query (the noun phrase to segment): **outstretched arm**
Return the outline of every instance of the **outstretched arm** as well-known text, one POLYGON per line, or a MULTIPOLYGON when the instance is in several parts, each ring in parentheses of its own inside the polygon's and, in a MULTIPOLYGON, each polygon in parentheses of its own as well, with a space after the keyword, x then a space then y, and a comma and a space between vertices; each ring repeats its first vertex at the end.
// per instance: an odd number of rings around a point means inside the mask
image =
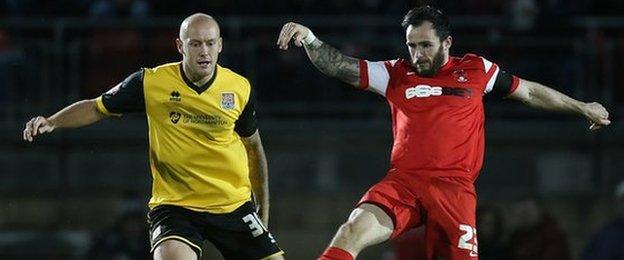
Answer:
POLYGON ((268 170, 266 158, 259 133, 257 130, 254 134, 248 137, 242 137, 242 140, 247 152, 249 164, 249 175, 252 188, 256 201, 259 207, 259 212, 260 218, 264 225, 268 227, 269 213, 269 198, 268 175, 268 170))
POLYGON ((38 116, 33 118, 27 123, 23 132, 23 139, 32 142, 35 136, 44 133, 51 132, 57 128, 73 128, 80 127, 92 124, 107 116, 101 113, 97 108, 95 99, 90 100, 84 100, 71 104, 53 115, 49 117, 38 116))
POLYGON ((283 50, 287 50, 290 42, 293 41, 295 45, 299 47, 303 46, 310 60, 316 68, 326 75, 332 77, 339 79, 355 87, 359 87, 360 78, 359 71, 359 59, 345 55, 333 47, 324 43, 315 37, 309 28, 293 22, 289 22, 283 26, 277 41, 277 45, 283 50))
POLYGON ((581 102, 555 90, 538 83, 522 79, 518 79, 520 80, 518 88, 507 97, 521 101, 530 106, 550 110, 574 113, 585 116, 591 123, 590 129, 594 131, 610 124, 609 115, 608 111, 599 103, 594 102, 590 103, 581 102))

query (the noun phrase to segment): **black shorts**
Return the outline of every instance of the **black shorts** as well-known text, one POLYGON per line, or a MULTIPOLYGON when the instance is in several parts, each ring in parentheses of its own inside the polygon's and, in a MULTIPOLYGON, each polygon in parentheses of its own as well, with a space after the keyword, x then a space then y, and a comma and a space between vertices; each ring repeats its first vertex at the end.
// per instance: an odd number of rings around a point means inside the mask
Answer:
POLYGON ((283 254, 282 250, 278 247, 273 237, 264 226, 257 216, 252 202, 247 202, 232 212, 223 214, 215 214, 190 210, 179 206, 167 205, 158 206, 148 212, 148 221, 150 225, 151 252, 161 243, 169 239, 175 239, 189 245, 197 254, 199 259, 201 259, 202 250, 201 246, 204 240, 208 240, 219 250, 225 259, 261 259, 274 255, 283 254))

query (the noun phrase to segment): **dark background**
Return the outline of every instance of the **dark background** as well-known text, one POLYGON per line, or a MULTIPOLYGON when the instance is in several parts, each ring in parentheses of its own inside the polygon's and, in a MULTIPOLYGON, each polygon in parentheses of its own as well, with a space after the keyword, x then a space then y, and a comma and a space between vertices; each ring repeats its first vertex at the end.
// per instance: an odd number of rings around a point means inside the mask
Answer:
MULTIPOLYGON (((120 119, 110 119, 79 130, 58 130, 29 144, 21 140, 23 126, 33 115, 47 116, 80 99, 94 98, 138 69, 181 59, 174 45, 181 19, 197 11, 213 15, 220 23, 224 46, 219 63, 248 77, 257 90, 259 123, 269 163, 272 208, 270 228, 290 259, 313 259, 322 251, 359 198, 369 186, 384 176, 388 163, 391 141, 389 110, 383 98, 351 88, 316 71, 299 48, 280 52, 274 45, 281 26, 288 21, 298 21, 310 27, 320 39, 355 57, 378 60, 408 57, 401 22, 402 16, 420 1, 348 0, 316 1, 238 1, 72 0, 56 1, 28 0, 1 0, 0 5, 0 259, 144 259, 146 202, 152 189, 147 160, 146 120, 143 115, 127 115, 120 119)), ((482 55, 513 74, 545 84, 583 101, 600 101, 611 113, 612 126, 598 132, 589 132, 587 121, 580 117, 530 109, 514 101, 486 100, 487 143, 485 165, 477 184, 479 204, 499 214, 500 225, 479 224, 481 259, 514 259, 513 252, 534 252, 522 259, 533 259, 554 247, 560 252, 540 259, 579 259, 601 226, 616 216, 621 203, 614 202, 614 189, 624 178, 624 137, 621 126, 624 95, 621 80, 624 73, 624 5, 622 1, 600 1, 470 0, 466 1, 440 1, 439 5, 452 19, 454 43, 450 53, 460 56, 467 52, 482 55), (486 238, 493 227, 498 237, 486 238), (526 244, 522 250, 513 247, 526 244)), ((387 244, 365 250, 359 259, 392 259, 406 251, 418 249, 387 244)), ((207 245, 205 259, 220 259, 207 245)), ((600 259, 594 253, 585 259, 600 259)))

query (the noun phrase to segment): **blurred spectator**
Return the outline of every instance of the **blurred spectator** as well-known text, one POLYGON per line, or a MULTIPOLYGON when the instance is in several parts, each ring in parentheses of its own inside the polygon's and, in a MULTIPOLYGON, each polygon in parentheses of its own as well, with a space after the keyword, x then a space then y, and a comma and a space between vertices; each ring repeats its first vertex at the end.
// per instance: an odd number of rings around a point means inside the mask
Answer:
POLYGON ((511 19, 511 25, 513 30, 520 31, 529 31, 533 29, 538 19, 539 9, 535 1, 536 0, 510 0, 509 12, 511 19))
POLYGON ((555 259, 560 260, 570 259, 568 244, 565 234, 562 232, 554 218, 541 206, 533 198, 521 201, 514 205, 512 211, 514 218, 512 221, 514 228, 511 234, 505 249, 507 256, 500 259, 517 260, 524 260, 528 259, 535 260, 551 260, 555 259))
POLYGON ((146 221, 146 213, 143 206, 143 202, 135 193, 127 193, 120 205, 121 216, 111 229, 95 236, 85 259, 94 260, 136 260, 151 259, 149 236, 148 227, 146 221))
POLYGON ((93 3, 90 8, 89 13, 92 18, 143 18, 148 16, 150 10, 150 6, 148 1, 144 0, 100 0, 93 3))
POLYGON ((504 253, 502 240, 504 232, 503 227, 503 220, 501 212, 499 208, 484 206, 477 208, 476 216, 478 235, 478 243, 479 259, 484 260, 491 260, 504 259, 504 253))
POLYGON ((611 221, 605 225, 595 234, 582 253, 582 260, 624 260, 624 180, 617 185, 615 192, 614 204, 616 212, 616 217, 611 221))
POLYGON ((8 16, 14 16, 12 17, 20 16, 24 16, 28 14, 32 14, 33 9, 37 9, 37 1, 33 0, 5 0, 0 2, 0 14, 8 16))

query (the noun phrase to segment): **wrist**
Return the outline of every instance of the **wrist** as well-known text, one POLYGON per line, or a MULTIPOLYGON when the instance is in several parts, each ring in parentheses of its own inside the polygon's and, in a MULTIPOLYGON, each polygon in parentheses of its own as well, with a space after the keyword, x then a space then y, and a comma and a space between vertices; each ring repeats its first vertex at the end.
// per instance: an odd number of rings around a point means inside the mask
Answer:
POLYGON ((56 128, 57 124, 56 118, 53 116, 51 116, 44 119, 47 121, 48 125, 51 129, 52 130, 54 130, 56 128))
POLYGON ((587 117, 588 115, 587 110, 588 112, 587 106, 588 104, 584 102, 579 101, 575 106, 575 109, 578 114, 582 115, 587 117))
POLYGON ((304 45, 309 45, 313 43, 317 38, 316 37, 311 30, 308 30, 308 34, 303 38, 302 37, 301 43, 304 45))

